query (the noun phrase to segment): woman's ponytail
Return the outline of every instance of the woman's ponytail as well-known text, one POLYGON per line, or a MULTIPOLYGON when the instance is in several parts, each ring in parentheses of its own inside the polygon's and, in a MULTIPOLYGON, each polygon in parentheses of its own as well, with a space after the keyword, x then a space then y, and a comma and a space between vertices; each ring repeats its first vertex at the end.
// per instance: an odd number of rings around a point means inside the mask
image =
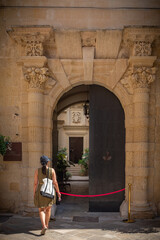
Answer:
POLYGON ((43 165, 42 168, 42 172, 45 176, 46 174, 46 165, 43 165))

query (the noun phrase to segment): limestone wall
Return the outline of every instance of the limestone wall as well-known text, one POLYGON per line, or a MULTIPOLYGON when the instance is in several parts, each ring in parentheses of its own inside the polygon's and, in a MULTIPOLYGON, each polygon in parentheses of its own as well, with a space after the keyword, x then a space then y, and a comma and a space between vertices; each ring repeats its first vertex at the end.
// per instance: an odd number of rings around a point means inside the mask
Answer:
MULTIPOLYGON (((0 5, 4 6, 0 10, 0 92, 0 133, 11 138, 12 142, 22 142, 22 162, 5 162, 0 158, 0 194, 1 198, 0 203, 1 208, 16 211, 24 210, 24 206, 33 207, 33 196, 32 192, 34 171, 39 165, 39 157, 41 153, 52 156, 52 117, 53 111, 60 97, 70 89, 81 84, 98 84, 107 88, 119 98, 125 112, 126 140, 126 187, 129 182, 133 183, 134 192, 139 184, 138 179, 143 179, 139 191, 146 189, 149 202, 155 206, 160 214, 160 128, 160 67, 159 63, 160 53, 159 29, 160 13, 158 6, 158 1, 120 1, 116 4, 112 1, 78 1, 25 1, 8 1, 3 0, 0 5), (134 89, 130 81, 130 76, 136 79, 134 71, 136 65, 148 67, 144 71, 152 71, 153 66, 157 68, 156 75, 152 72, 149 79, 154 81, 148 94, 141 89, 140 104, 134 97, 134 89), (50 80, 45 76, 46 85, 44 90, 29 91, 29 83, 25 80, 23 67, 37 67, 41 69, 46 63, 50 73, 50 80), (29 50, 26 46, 27 37, 39 38, 42 34, 43 41, 39 43, 38 57, 29 55, 29 50), (136 150, 144 138, 143 153, 145 152, 144 145, 147 146, 147 157, 136 150), (142 54, 138 52, 140 44, 145 44, 146 48, 142 54), (141 129, 141 120, 144 120, 147 128, 141 129), (144 168, 137 173, 136 166, 144 168), (139 31, 135 30, 135 26, 139 26, 139 31), (140 163, 135 162, 139 156, 140 163), (149 29, 140 26, 151 26, 149 29), (125 29, 129 24, 130 30, 125 29), (141 132, 137 132, 137 125, 141 132), (17 30, 17 26, 22 27, 17 30)), ((140 96, 137 91, 135 96, 140 96)))
MULTIPOLYGON (((16 59, 19 55, 19 50, 11 40, 8 36, 3 25, 3 30, 1 26, 1 36, 0 44, 1 48, 0 59, 0 112, 0 133, 11 138, 11 141, 16 142, 22 142, 23 137, 22 134, 22 108, 21 104, 22 100, 22 84, 21 68, 17 67, 16 59)), ((0 183, 0 203, 1 209, 8 209, 11 211, 18 211, 21 203, 22 195, 21 195, 23 187, 21 183, 22 166, 22 162, 3 162, 2 156, 0 159, 0 183)))
POLYGON ((144 0, 140 1, 129 1, 125 0, 115 1, 108 0, 104 1, 103 0, 99 1, 70 1, 60 1, 56 0, 52 1, 32 1, 34 0, 26 1, 28 0, 18 1, 14 0, 12 1, 2 0, 2 6, 7 6, 4 10, 2 9, 6 26, 8 27, 11 25, 21 25, 22 22, 24 26, 25 25, 51 25, 55 28, 68 29, 121 29, 125 26, 137 26, 141 25, 148 26, 155 26, 159 25, 159 9, 155 9, 159 7, 159 1, 148 1, 144 0), (18 8, 19 5, 22 8, 18 8))

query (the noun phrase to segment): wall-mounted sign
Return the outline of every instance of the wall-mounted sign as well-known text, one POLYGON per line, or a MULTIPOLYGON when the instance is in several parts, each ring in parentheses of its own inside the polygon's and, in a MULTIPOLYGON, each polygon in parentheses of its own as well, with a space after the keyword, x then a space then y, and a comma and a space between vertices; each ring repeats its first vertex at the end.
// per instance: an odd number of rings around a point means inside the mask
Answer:
POLYGON ((12 142, 11 145, 11 150, 7 150, 6 154, 4 156, 4 161, 22 161, 22 143, 20 142, 12 142))

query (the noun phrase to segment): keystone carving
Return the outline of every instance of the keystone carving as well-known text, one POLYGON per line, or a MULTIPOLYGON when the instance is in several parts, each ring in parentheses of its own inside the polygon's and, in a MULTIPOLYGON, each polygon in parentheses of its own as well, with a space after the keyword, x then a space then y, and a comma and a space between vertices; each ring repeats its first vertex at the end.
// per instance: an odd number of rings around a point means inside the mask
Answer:
POLYGON ((155 79, 156 68, 154 67, 147 67, 139 66, 141 67, 132 66, 134 67, 129 67, 129 68, 121 80, 121 84, 125 87, 130 94, 133 94, 133 90, 136 88, 148 88, 150 85, 155 79))
POLYGON ((81 32, 81 37, 82 47, 95 47, 96 45, 96 32, 81 32))
POLYGON ((54 85, 56 81, 52 78, 47 67, 40 67, 42 68, 36 67, 29 67, 27 68, 23 68, 24 76, 25 80, 29 83, 29 88, 35 89, 35 88, 39 89, 50 88, 54 85))

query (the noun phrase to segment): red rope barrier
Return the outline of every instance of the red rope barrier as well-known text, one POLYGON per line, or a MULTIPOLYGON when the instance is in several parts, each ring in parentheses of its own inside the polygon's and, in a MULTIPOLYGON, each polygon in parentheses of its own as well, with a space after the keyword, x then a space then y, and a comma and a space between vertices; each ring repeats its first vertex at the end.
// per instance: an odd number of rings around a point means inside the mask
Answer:
POLYGON ((70 196, 81 197, 96 197, 109 195, 117 193, 125 190, 125 188, 122 189, 117 191, 116 191, 108 193, 95 195, 81 195, 73 194, 65 193, 61 192, 61 194, 70 196))

